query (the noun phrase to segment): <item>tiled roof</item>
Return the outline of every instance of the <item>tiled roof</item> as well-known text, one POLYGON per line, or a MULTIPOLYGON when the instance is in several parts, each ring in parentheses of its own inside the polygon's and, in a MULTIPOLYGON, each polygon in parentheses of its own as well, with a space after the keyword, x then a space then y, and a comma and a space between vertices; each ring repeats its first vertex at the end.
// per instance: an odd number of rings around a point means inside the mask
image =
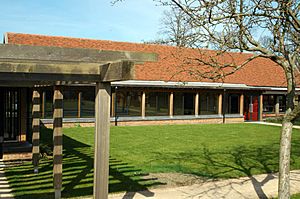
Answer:
MULTIPOLYGON (((195 81, 210 82, 212 80, 200 78, 198 76, 186 71, 187 68, 193 68, 194 70, 203 71, 207 70, 207 67, 197 65, 197 64, 192 65, 186 63, 186 57, 198 58, 204 52, 211 55, 215 53, 215 51, 209 50, 204 50, 199 51, 194 49, 180 48, 161 45, 135 43, 98 40, 75 38, 55 36, 36 35, 32 34, 10 33, 6 33, 5 37, 5 42, 9 44, 18 44, 40 46, 52 46, 76 48, 88 48, 106 50, 118 50, 155 53, 159 55, 159 59, 158 62, 149 62, 142 64, 136 66, 136 80, 153 80, 190 82, 195 81)), ((246 65, 241 69, 231 75, 226 77, 224 81, 226 83, 234 83, 245 84, 251 86, 263 86, 282 87, 286 85, 286 81, 283 69, 269 59, 261 58, 257 58, 246 65)), ((230 62, 241 63, 252 55, 248 53, 231 53, 221 58, 223 62, 229 63, 230 62)))

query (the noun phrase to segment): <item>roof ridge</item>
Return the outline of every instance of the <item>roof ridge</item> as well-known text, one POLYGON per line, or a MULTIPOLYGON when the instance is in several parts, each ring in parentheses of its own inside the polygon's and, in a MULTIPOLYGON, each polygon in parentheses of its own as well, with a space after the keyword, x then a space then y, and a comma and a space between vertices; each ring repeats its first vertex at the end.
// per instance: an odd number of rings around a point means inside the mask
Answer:
MULTIPOLYGON (((162 48, 178 49, 195 50, 201 50, 213 52, 215 52, 218 50, 215 50, 207 48, 199 48, 181 47, 168 45, 158 44, 152 44, 135 42, 119 41, 111 40, 107 40, 88 38, 84 38, 67 36, 49 35, 38 34, 26 33, 20 33, 10 32, 6 32, 7 41, 8 43, 9 34, 16 35, 38 36, 42 37, 51 38, 60 38, 74 40, 83 40, 92 41, 105 42, 117 44, 137 45, 142 46, 156 46, 162 48)), ((232 54, 250 55, 252 54, 253 55, 255 53, 247 52, 229 52, 227 53, 232 54)))

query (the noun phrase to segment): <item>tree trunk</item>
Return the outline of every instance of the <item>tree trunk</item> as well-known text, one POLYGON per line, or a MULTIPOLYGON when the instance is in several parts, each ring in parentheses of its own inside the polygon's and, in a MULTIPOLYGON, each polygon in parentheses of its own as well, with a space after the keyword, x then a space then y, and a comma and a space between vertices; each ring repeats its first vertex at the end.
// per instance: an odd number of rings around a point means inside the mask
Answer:
POLYGON ((282 126, 280 144, 280 151, 279 172, 279 180, 278 195, 279 199, 289 199, 290 197, 290 159, 291 143, 292 129, 293 125, 291 121, 290 121, 285 118, 283 121, 282 126))

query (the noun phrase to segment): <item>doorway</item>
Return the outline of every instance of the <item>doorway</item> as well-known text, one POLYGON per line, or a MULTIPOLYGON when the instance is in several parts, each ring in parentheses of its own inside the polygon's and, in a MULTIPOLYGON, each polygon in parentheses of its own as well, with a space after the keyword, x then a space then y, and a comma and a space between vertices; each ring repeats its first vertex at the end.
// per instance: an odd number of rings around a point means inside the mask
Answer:
POLYGON ((258 121, 259 119, 259 107, 258 98, 260 98, 256 95, 247 95, 245 96, 244 105, 244 119, 250 121, 258 121))
POLYGON ((18 88, 0 88, 0 113, 1 117, 0 126, 0 137, 2 137, 3 141, 17 141, 18 135, 19 137, 20 127, 20 89, 18 88))

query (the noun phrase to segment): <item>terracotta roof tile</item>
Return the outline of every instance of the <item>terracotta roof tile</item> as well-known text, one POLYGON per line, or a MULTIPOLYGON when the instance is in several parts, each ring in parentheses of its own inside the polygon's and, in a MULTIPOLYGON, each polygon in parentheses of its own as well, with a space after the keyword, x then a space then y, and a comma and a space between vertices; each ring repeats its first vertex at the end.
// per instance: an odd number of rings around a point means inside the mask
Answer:
MULTIPOLYGON (((175 47, 159 45, 111 41, 75 38, 56 36, 50 36, 29 34, 13 33, 6 33, 6 42, 10 44, 18 44, 40 46, 53 46, 75 48, 86 48, 106 50, 117 50, 143 52, 157 53, 159 56, 159 62, 148 62, 141 65, 137 65, 136 70, 136 80, 153 80, 176 81, 196 81, 209 82, 212 80, 199 78, 199 76, 192 74, 185 69, 193 68, 194 71, 198 70, 202 72, 208 70, 204 65, 200 66, 197 64, 187 64, 186 61, 187 61, 186 57, 198 58, 204 52, 212 55, 217 52, 210 50, 204 50, 199 51, 194 49, 182 49, 175 47)), ((285 77, 283 69, 269 59, 261 58, 257 58, 233 74, 225 78, 224 82, 229 83, 241 83, 253 86, 269 86, 282 87, 286 85, 285 77)), ((241 63, 252 55, 248 53, 231 53, 219 58, 219 61, 226 63, 232 62, 241 63)))

